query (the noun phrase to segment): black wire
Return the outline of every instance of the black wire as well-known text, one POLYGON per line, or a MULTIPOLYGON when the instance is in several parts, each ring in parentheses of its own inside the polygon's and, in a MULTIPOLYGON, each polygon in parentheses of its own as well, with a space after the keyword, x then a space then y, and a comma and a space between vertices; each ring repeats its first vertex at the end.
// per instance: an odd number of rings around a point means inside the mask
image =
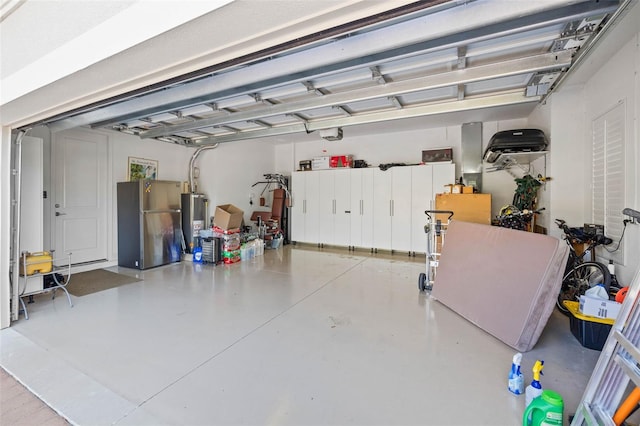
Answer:
POLYGON ((624 236, 627 224, 627 221, 623 221, 624 227, 623 226, 623 231, 620 238, 617 243, 616 247, 614 250, 610 250, 605 246, 603 246, 606 251, 610 253, 613 253, 617 251, 620 247, 621 242, 624 236))

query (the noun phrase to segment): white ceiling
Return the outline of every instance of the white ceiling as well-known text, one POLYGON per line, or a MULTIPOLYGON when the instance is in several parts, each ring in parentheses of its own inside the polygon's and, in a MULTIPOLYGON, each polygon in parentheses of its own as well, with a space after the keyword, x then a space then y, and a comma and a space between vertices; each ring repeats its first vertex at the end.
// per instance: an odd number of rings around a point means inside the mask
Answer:
POLYGON ((389 128, 383 124, 400 119, 404 126, 433 124, 440 126, 464 122, 498 120, 526 117, 557 81, 572 65, 619 6, 617 1, 581 1, 507 2, 478 0, 421 2, 366 21, 323 31, 276 46, 264 53, 248 54, 212 65, 183 76, 46 120, 55 129, 84 125, 112 129, 166 142, 197 146, 237 140, 271 137, 280 140, 329 128, 389 128))

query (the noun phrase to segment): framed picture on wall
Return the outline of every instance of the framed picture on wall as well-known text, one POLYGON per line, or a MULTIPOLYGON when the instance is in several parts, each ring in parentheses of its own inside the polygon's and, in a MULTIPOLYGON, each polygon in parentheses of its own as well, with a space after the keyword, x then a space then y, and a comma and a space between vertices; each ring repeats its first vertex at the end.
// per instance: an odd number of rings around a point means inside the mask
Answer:
POLYGON ((149 179, 156 180, 158 175, 158 161, 154 160, 132 157, 128 157, 128 181, 136 181, 142 179, 149 179))

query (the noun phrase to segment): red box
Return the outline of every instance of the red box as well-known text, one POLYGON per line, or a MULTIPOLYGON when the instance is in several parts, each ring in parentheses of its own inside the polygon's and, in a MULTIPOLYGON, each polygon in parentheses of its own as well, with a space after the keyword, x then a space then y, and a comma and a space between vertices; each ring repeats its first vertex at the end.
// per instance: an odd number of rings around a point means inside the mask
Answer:
POLYGON ((332 156, 331 155, 329 164, 330 168, 349 168, 353 167, 353 159, 352 155, 343 155, 341 156, 332 156))

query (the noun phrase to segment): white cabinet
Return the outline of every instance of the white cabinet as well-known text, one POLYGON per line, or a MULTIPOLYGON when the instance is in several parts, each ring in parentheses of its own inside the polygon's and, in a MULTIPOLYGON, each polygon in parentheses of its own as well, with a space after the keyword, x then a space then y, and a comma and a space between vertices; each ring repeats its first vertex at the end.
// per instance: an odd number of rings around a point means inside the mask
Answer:
POLYGON ((351 169, 337 169, 318 171, 294 172, 292 178, 291 241, 409 252, 426 252, 426 236, 423 229, 427 219, 424 211, 432 208, 435 194, 443 192, 444 186, 454 182, 455 164, 393 167, 385 171, 375 168, 351 169))
POLYGON ((299 242, 319 243, 319 174, 322 172, 306 171, 304 172, 294 172, 292 178, 291 190, 292 194, 291 219, 291 240, 299 242))
POLYGON ((373 208, 373 223, 374 229, 373 240, 373 244, 372 248, 379 249, 391 249, 392 213, 391 214, 392 205, 392 183, 390 170, 382 171, 378 169, 374 169, 373 178, 374 185, 373 208))
POLYGON ((373 224, 374 206, 373 202, 374 186, 374 168, 359 168, 357 169, 352 169, 350 175, 350 190, 351 194, 350 199, 351 203, 350 210, 350 247, 358 247, 373 248, 373 224))
POLYGON ((411 251, 411 207, 412 203, 411 180, 411 167, 394 167, 385 171, 376 169, 374 173, 374 249, 380 249, 406 251, 411 251))
POLYGON ((350 229, 351 221, 350 217, 351 205, 350 193, 351 187, 350 181, 351 173, 351 169, 339 169, 320 172, 317 172, 319 179, 319 194, 318 203, 319 225, 319 243, 324 244, 350 246, 350 229))
POLYGON ((412 171, 412 186, 411 190, 412 194, 411 219, 411 252, 426 252, 426 235, 424 231, 424 226, 427 221, 425 210, 435 209, 435 194, 444 192, 444 186, 453 183, 455 179, 455 164, 438 164, 434 165, 428 165, 411 167, 412 171))

